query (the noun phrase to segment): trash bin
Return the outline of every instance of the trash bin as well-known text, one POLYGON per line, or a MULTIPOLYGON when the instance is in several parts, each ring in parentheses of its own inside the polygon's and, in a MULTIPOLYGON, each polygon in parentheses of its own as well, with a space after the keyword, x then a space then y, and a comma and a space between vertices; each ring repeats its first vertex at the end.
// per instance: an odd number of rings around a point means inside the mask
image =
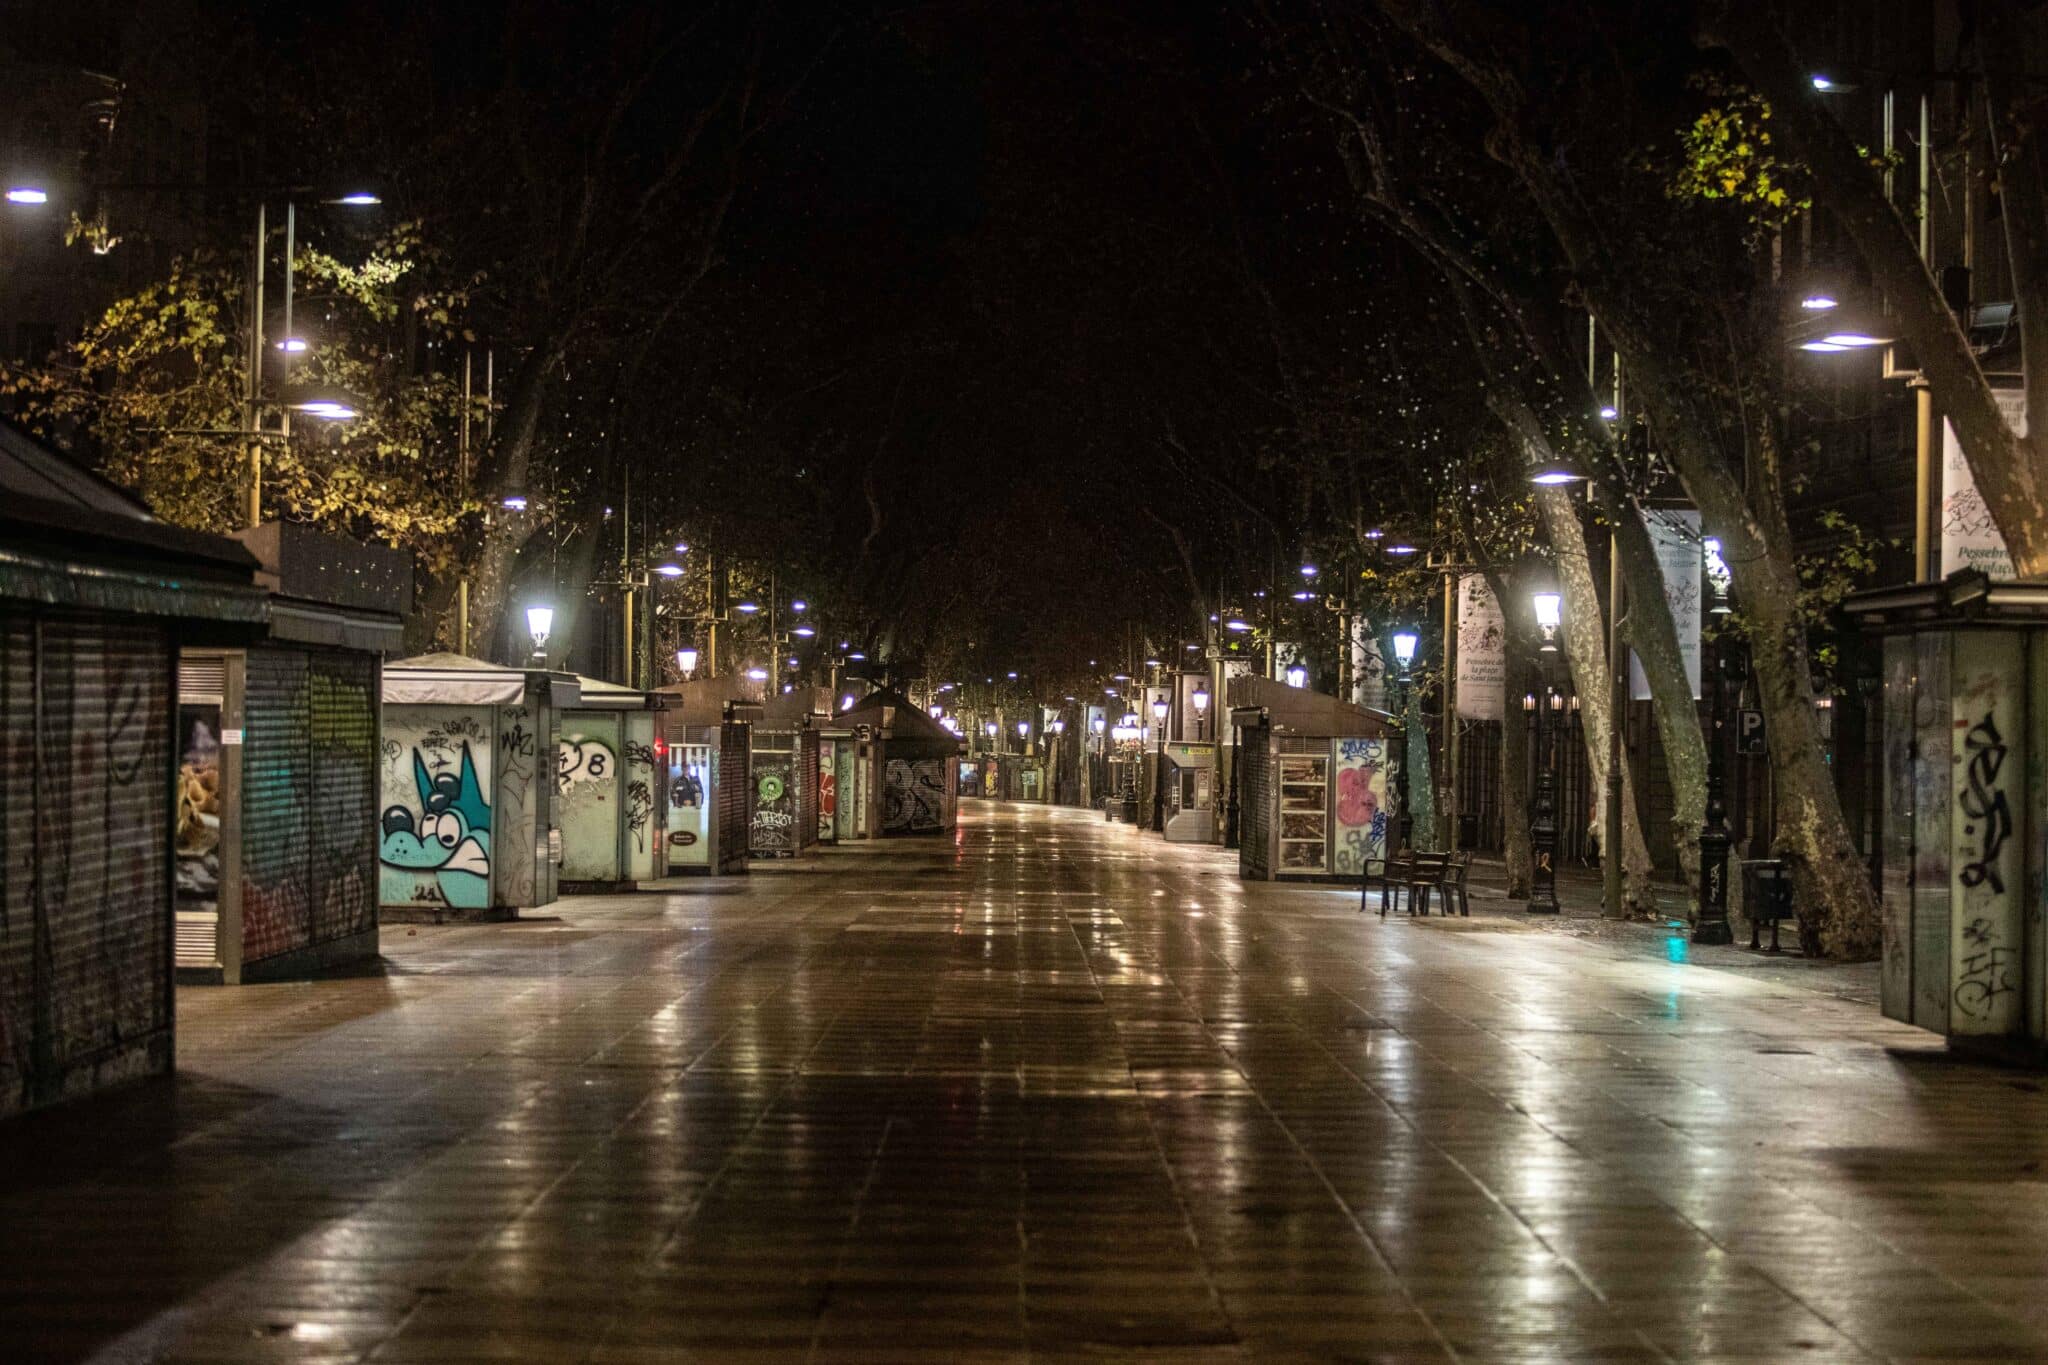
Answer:
POLYGON ((1478 846, 1478 819, 1476 813, 1461 813, 1458 818, 1458 846, 1460 850, 1475 850, 1478 846))
POLYGON ((1784 859, 1754 859, 1741 862, 1745 912, 1751 924, 1752 938, 1750 946, 1753 951, 1761 949, 1759 935, 1762 924, 1770 924, 1771 942, 1768 951, 1774 953, 1781 951, 1779 940, 1779 924, 1792 918, 1792 883, 1789 869, 1784 859))

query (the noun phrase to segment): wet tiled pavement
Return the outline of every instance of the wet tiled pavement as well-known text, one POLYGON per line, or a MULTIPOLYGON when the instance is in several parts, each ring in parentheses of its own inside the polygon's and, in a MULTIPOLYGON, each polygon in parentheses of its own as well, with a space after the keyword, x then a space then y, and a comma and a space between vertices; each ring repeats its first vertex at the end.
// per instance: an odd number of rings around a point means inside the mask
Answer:
POLYGON ((2008 1359, 2048 1357, 2048 1099, 2034 1077, 1945 1061, 1927 1038, 1828 994, 1483 917, 1422 923, 1356 915, 1346 893, 1238 885, 1231 862, 1077 812, 974 804, 953 841, 859 847, 661 894, 575 899, 520 925, 386 931, 386 968, 345 980, 182 993, 179 1078, 0 1128, 0 1360, 578 1361, 1155 1359, 2008 1359))

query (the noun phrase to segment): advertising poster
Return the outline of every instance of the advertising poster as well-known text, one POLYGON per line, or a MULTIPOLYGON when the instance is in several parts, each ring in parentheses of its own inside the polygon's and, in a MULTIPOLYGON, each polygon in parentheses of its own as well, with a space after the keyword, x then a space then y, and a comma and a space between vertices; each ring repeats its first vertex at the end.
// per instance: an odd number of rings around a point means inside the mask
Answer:
POLYGON ((1456 681, 1456 709, 1460 719, 1500 721, 1503 716, 1506 638, 1504 617, 1483 574, 1465 574, 1458 585, 1458 628, 1456 681))
MULTIPOLYGON (((1944 577, 1960 569, 1976 568, 1995 581, 2012 580, 2016 575, 2003 537, 1997 528, 1979 491, 1952 425, 1943 420, 1942 502, 1940 512, 1940 571, 1944 577)), ((2002 414, 2016 433, 2025 435, 2024 389, 1996 389, 1995 397, 2002 414)))
MULTIPOLYGON (((1697 510, 1658 509, 1646 515, 1646 527, 1656 555, 1692 698, 1700 698, 1704 551, 1701 539, 1701 516, 1697 510)), ((1633 651, 1630 656, 1631 698, 1648 701, 1650 694, 1647 679, 1633 651)))

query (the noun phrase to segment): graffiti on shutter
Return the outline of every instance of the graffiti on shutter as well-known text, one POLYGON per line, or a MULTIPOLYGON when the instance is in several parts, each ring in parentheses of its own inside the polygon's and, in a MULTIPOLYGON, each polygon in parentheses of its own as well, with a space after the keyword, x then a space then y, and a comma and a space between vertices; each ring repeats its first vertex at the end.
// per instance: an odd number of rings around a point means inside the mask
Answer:
POLYGON ((161 1068, 169 1058, 170 996, 166 963, 172 925, 169 878, 172 648, 165 628, 156 623, 82 615, 0 616, 0 639, 4 639, 4 705, 0 705, 7 755, 5 921, 0 923, 0 1113, 55 1099, 98 1078, 121 1079, 161 1068), (43 973, 34 970, 38 932, 45 944, 43 973))

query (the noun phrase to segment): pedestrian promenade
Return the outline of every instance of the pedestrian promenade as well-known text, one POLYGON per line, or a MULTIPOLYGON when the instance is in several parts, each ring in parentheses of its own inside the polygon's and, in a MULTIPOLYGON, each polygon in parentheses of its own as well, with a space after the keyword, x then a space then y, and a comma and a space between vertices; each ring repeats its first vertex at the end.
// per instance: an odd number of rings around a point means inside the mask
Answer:
POLYGON ((518 924, 385 929, 381 969, 317 982, 181 992, 178 1076, 0 1128, 0 1359, 255 1361, 1749 1360, 2010 1360, 2048 1357, 2048 1103, 2041 1077, 1947 1060, 1938 1042, 1798 974, 1671 962, 1654 933, 1591 936, 1527 923, 1481 897, 1468 921, 1360 916, 1354 890, 1241 885, 1231 854, 1180 846, 1082 811, 970 802, 949 840, 852 846, 729 880, 674 881, 645 894, 573 898, 518 924))

